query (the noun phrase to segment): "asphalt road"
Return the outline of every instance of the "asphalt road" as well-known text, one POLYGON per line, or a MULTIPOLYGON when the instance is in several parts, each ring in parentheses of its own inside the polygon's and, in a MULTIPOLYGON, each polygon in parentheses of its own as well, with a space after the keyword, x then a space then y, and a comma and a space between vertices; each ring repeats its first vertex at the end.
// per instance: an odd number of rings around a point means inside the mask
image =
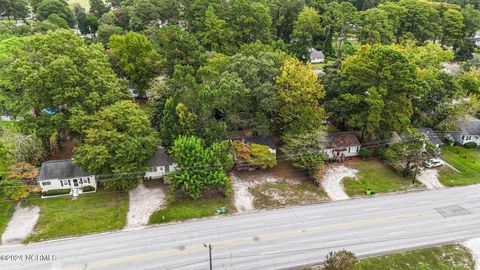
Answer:
POLYGON ((361 256, 373 255, 466 239, 480 236, 480 186, 463 187, 354 200, 241 214, 223 217, 159 226, 133 231, 126 231, 32 244, 25 246, 0 246, 0 270, 17 269, 66 269, 70 270, 93 269, 208 269, 208 249, 202 244, 210 242, 213 246, 213 269, 280 269, 310 264, 323 260, 328 251, 345 248, 361 256), (38 261, 41 257, 32 258, 37 261, 28 261, 26 255, 45 255, 55 256, 55 261, 38 261), (4 255, 19 255, 23 258, 8 258, 4 255))

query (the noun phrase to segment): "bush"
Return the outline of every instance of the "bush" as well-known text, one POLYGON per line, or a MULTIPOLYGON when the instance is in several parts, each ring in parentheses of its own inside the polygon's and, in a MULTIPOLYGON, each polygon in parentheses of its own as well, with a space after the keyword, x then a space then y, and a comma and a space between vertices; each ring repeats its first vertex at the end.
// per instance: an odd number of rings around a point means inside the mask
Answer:
POLYGON ((95 191, 95 188, 92 186, 84 186, 82 189, 83 192, 90 192, 95 191))
POLYGON ((251 144, 250 147, 250 153, 251 157, 250 162, 251 164, 262 168, 262 169, 271 168, 275 167, 277 163, 275 155, 273 153, 269 151, 269 147, 264 145, 255 144, 251 144))
POLYGON ((372 157, 373 154, 371 150, 370 149, 362 148, 361 148, 359 152, 359 156, 363 159, 367 159, 371 157, 372 157))
POLYGON ((42 195, 45 196, 53 196, 69 194, 70 193, 70 189, 58 189, 54 190, 50 190, 45 192, 42 192, 42 195))
POLYGON ((464 145, 465 148, 470 148, 468 149, 473 148, 474 148, 478 147, 477 143, 473 142, 469 142, 465 144, 464 145))
POLYGON ((356 256, 352 252, 344 250, 339 251, 335 252, 330 252, 326 257, 324 264, 324 270, 355 270, 355 264, 358 262, 356 256))

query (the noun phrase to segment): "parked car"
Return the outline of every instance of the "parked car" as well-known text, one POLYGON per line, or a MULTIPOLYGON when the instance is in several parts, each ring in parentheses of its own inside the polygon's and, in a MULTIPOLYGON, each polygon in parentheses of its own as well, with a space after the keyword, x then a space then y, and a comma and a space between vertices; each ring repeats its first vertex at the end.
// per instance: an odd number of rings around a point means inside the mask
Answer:
POLYGON ((426 164, 424 164, 426 168, 433 168, 440 167, 444 165, 444 162, 442 160, 436 159, 429 159, 429 160, 424 163, 426 164))

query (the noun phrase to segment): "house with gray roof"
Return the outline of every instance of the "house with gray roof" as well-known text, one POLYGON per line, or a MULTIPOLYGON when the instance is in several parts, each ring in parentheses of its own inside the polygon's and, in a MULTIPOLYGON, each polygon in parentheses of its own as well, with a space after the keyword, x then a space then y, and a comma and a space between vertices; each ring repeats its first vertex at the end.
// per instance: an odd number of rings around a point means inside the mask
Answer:
POLYGON ((148 169, 145 174, 144 178, 149 180, 154 179, 158 179, 163 178, 168 175, 175 171, 176 165, 173 159, 167 153, 165 148, 159 147, 157 151, 153 157, 149 160, 148 165, 148 169))
POLYGON ((427 140, 432 144, 436 146, 437 148, 443 145, 445 145, 431 128, 418 128, 418 132, 424 135, 427 140))
POLYGON ((310 63, 314 64, 317 63, 321 63, 325 61, 325 57, 322 51, 317 50, 313 48, 312 48, 309 50, 310 54, 310 63))
POLYGON ((453 137, 458 144, 464 145, 468 143, 473 142, 477 144, 477 146, 480 146, 480 119, 470 116, 465 116, 460 120, 459 125, 459 132, 453 134, 453 137))
POLYGON ((49 194, 62 195, 67 195, 78 196, 79 194, 95 192, 97 188, 97 185, 95 175, 86 171, 79 167, 74 165, 71 159, 65 160, 54 160, 43 162, 40 169, 38 181, 37 181, 42 190, 42 194, 47 197, 49 194))

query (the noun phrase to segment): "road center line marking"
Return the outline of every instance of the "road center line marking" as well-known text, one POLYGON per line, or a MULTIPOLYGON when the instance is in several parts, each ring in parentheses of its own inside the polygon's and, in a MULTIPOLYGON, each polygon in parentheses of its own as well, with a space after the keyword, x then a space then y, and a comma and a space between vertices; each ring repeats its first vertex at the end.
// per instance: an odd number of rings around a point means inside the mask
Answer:
MULTIPOLYGON (((288 238, 299 236, 303 236, 306 234, 316 234, 324 232, 329 232, 354 228, 367 225, 380 224, 384 224, 404 220, 435 215, 440 215, 435 211, 428 211, 424 212, 420 212, 387 217, 372 219, 362 220, 349 223, 335 224, 296 230, 286 231, 262 235, 258 235, 262 241, 267 240, 272 240, 288 238)), ((175 248, 148 253, 140 255, 134 255, 116 259, 112 259, 94 262, 89 262, 87 266, 81 265, 63 268, 63 269, 68 270, 96 269, 138 261, 147 261, 145 260, 161 257, 165 257, 205 251, 205 248, 202 243, 201 245, 186 246, 185 250, 179 250, 175 248)), ((216 248, 244 245, 254 243, 256 243, 251 236, 237 239, 223 241, 215 243, 216 248)))

